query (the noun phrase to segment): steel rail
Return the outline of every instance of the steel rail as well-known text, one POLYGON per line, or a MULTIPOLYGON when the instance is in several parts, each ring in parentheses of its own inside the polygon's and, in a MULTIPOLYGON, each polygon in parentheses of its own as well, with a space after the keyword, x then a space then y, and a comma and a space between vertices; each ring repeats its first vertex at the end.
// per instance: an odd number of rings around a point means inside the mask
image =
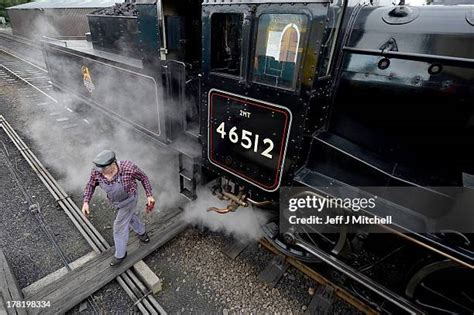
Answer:
POLYGON ((39 92, 53 101, 53 102, 58 103, 58 100, 48 94, 39 88, 34 85, 29 81, 25 79, 20 75, 15 72, 3 64, 0 64, 0 66, 6 70, 6 71, 19 78, 19 79, 27 84, 39 92))
MULTIPOLYGON (((63 264, 68 271, 71 271, 70 261, 67 258, 65 254, 53 236, 48 225, 44 220, 40 205, 34 202, 22 183, 9 158, 8 152, 7 152, 5 147, 4 160, 15 182, 26 200, 29 202, 30 212, 34 213, 35 217, 38 221, 43 231, 58 253, 63 264)), ((101 312, 99 308, 92 295, 87 298, 87 301, 91 307, 94 311, 94 314, 100 314, 101 312)), ((0 148, 0 153, 2 153, 4 149, 0 148)))
POLYGON ((0 37, 2 37, 10 40, 14 40, 23 44, 32 46, 36 48, 41 49, 41 46, 33 41, 34 40, 27 39, 27 38, 16 35, 10 34, 0 31, 0 37))
POLYGON ((14 54, 16 53, 16 57, 18 58, 20 53, 23 57, 21 59, 34 66, 41 69, 45 72, 47 72, 47 69, 41 67, 47 66, 45 65, 41 46, 39 43, 24 39, 14 35, 7 34, 3 32, 0 32, 0 45, 4 50, 6 52, 14 54), (25 51, 25 54, 19 52, 21 51, 25 51))
MULTIPOLYGON (((81 211, 68 195, 64 191, 18 135, 7 121, 0 114, 0 125, 4 130, 25 159, 55 199, 58 204, 65 212, 86 240, 96 252, 100 253, 110 248, 109 244, 83 215, 81 211)), ((136 276, 133 271, 129 269, 123 274, 116 278, 120 285, 135 302, 140 300, 137 306, 143 314, 159 314, 163 312, 163 309, 152 295, 147 295, 148 291, 141 281, 136 276)))
MULTIPOLYGON (((83 216, 82 212, 36 157, 16 134, 6 120, 0 114, 0 123, 3 121, 12 132, 13 136, 17 136, 20 151, 24 157, 53 196, 58 204, 66 213, 75 226, 94 250, 99 253, 106 250, 111 247, 102 236, 89 221, 83 216)), ((156 300, 153 295, 148 295, 148 291, 141 281, 138 279, 133 271, 130 269, 116 278, 119 283, 129 296, 133 302, 140 301, 137 306, 143 314, 153 314, 166 313, 156 300)), ((55 101, 57 103, 55 99, 37 87, 17 73, 8 69, 2 65, 5 69, 13 75, 55 101)), ((9 52, 8 54, 23 61, 23 59, 9 52)))
MULTIPOLYGON (((12 162, 10 160, 9 154, 5 147, 0 149, 0 156, 4 155, 3 156, 3 160, 7 167, 16 185, 28 203, 30 212, 35 214, 35 217, 37 220, 48 239, 53 245, 53 247, 57 250, 61 260, 63 264, 69 271, 71 270, 70 263, 67 258, 64 252, 59 245, 56 240, 53 236, 48 227, 42 216, 42 212, 39 203, 34 202, 32 198, 25 188, 19 177, 18 172, 13 166, 12 162)), ((2 145, 5 146, 5 145, 2 141, 2 145)))
POLYGON ((21 57, 16 55, 3 47, 4 48, 0 48, 0 51, 6 54, 11 55, 11 56, 20 60, 42 71, 43 72, 47 73, 49 72, 45 69, 25 59, 21 57))
MULTIPOLYGON (((96 251, 100 253, 111 247, 100 234, 85 217, 69 196, 67 196, 63 190, 52 177, 30 150, 19 137, 4 118, 0 115, 0 123, 9 136, 33 169, 61 207, 79 230, 83 236, 94 249, 96 251)), ((134 302, 148 292, 143 284, 142 284, 131 270, 126 270, 128 271, 117 278, 118 282, 125 290, 134 302)), ((137 305, 143 314, 158 314, 157 309, 151 305, 158 304, 151 294, 147 299, 142 300, 144 306, 139 303, 137 305)))
MULTIPOLYGON (((358 310, 365 314, 372 315, 379 314, 379 312, 363 302, 348 291, 334 283, 311 268, 306 264, 290 256, 286 256, 285 258, 287 262, 316 282, 321 285, 329 286, 333 288, 335 295, 344 301, 348 303, 354 307, 358 310)), ((260 240, 260 244, 264 246, 269 251, 276 255, 281 255, 281 252, 277 249, 266 239, 260 240)))
POLYGON ((363 274, 332 256, 300 239, 295 239, 295 245, 296 245, 311 253, 326 263, 360 284, 402 309, 411 314, 424 314, 425 312, 417 307, 409 301, 384 287, 363 274))

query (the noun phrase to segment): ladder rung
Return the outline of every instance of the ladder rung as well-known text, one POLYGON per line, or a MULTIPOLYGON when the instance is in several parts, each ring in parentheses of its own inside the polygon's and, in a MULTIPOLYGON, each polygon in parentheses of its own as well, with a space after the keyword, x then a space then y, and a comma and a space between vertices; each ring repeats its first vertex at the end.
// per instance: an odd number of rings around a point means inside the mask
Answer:
POLYGON ((194 179, 192 175, 192 173, 185 169, 184 169, 179 172, 179 175, 190 181, 192 181, 194 179))
POLYGON ((191 201, 195 199, 196 197, 192 192, 187 189, 183 189, 180 193, 185 197, 191 201))

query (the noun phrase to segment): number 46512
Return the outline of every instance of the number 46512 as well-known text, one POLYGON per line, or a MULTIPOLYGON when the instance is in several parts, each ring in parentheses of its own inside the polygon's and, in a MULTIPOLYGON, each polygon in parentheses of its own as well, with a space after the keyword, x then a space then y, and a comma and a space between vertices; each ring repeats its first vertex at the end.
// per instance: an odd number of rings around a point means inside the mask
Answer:
MULTIPOLYGON (((237 127, 233 126, 227 133, 225 130, 225 122, 223 122, 217 127, 216 131, 220 134, 222 139, 226 139, 225 138, 228 133, 229 140, 233 143, 238 143, 240 139, 240 144, 243 148, 248 149, 253 149, 254 152, 259 153, 259 141, 260 137, 258 134, 254 134, 248 130, 242 129, 240 136, 237 132, 237 127)), ((268 138, 263 139, 263 143, 266 147, 260 154, 267 158, 272 159, 272 155, 271 153, 274 147, 274 144, 272 140, 268 138)))

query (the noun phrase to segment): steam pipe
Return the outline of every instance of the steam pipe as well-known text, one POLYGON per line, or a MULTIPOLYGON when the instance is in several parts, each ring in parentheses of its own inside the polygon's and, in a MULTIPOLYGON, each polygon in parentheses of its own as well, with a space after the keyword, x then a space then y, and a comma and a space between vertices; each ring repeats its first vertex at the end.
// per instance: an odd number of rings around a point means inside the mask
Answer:
POLYGON ((222 192, 222 195, 230 200, 231 200, 236 203, 240 205, 238 206, 248 207, 249 204, 243 201, 242 199, 246 199, 244 198, 246 197, 239 194, 239 196, 237 196, 231 193, 227 192, 222 192))
POLYGON ((225 214, 229 212, 234 212, 238 207, 238 205, 231 203, 225 208, 223 208, 211 207, 207 209, 208 212, 212 211, 216 212, 220 214, 225 214))
POLYGON ((230 200, 231 202, 226 208, 222 208, 212 207, 208 208, 207 211, 213 211, 222 214, 226 214, 226 213, 235 211, 239 206, 248 207, 248 203, 244 201, 246 198, 242 186, 239 190, 239 194, 235 195, 229 192, 225 191, 216 193, 219 199, 223 199, 230 200))
POLYGON ((247 198, 246 201, 247 201, 254 206, 260 207, 265 206, 271 205, 272 203, 273 202, 269 200, 259 201, 252 200, 251 198, 247 198))

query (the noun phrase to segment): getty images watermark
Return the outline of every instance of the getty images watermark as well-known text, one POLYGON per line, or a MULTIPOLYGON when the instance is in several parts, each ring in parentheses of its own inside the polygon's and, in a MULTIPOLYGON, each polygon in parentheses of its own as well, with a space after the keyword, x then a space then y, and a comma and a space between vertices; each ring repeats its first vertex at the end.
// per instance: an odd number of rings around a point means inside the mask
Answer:
MULTIPOLYGON (((311 210, 321 213, 324 209, 333 210, 347 209, 356 212, 363 210, 375 209, 376 205, 377 196, 366 198, 346 198, 316 195, 307 193, 300 197, 293 197, 288 200, 288 210, 291 214, 288 219, 290 224, 349 224, 392 224, 392 216, 389 215, 384 217, 348 214, 344 215, 332 215, 327 213, 323 216, 319 215, 313 215, 302 217, 298 217, 297 211, 301 212, 302 209, 311 210)), ((343 213, 339 211, 338 213, 343 213)))
POLYGON ((442 233, 448 230, 463 233, 474 233, 474 220, 472 214, 474 207, 474 189, 462 187, 342 187, 329 186, 331 187, 282 187, 280 191, 280 232, 284 233, 288 231, 311 233, 340 233, 343 225, 346 232, 365 230, 372 232, 387 232, 386 226, 401 228, 402 232, 433 233, 442 233))

